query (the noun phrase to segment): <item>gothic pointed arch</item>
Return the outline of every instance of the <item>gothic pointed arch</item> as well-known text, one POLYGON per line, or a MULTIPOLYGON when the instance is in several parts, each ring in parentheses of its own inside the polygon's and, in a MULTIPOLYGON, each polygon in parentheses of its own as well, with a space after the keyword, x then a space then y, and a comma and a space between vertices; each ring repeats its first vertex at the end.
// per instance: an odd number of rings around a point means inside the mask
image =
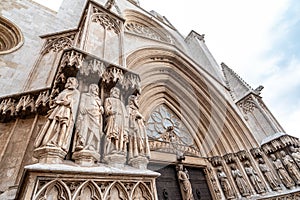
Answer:
POLYGON ((132 195, 131 199, 134 200, 150 200, 154 199, 152 194, 151 193, 149 189, 144 183, 140 182, 138 184, 137 183, 133 189, 132 195))
POLYGON ((101 192, 99 188, 95 182, 89 180, 82 184, 76 191, 73 196, 73 200, 84 199, 101 200, 103 199, 102 196, 101 192))
POLYGON ((125 200, 129 199, 129 196, 126 189, 123 184, 118 181, 117 181, 110 185, 110 186, 107 190, 106 194, 104 195, 104 199, 109 200, 125 200))
POLYGON ((195 64, 187 57, 182 53, 172 49, 153 47, 147 47, 131 53, 127 58, 128 67, 140 75, 142 82, 142 94, 140 98, 140 107, 144 116, 150 116, 152 110, 161 103, 166 102, 180 112, 180 114, 186 122, 187 127, 190 127, 190 133, 194 139, 196 144, 200 149, 200 156, 224 155, 228 152, 233 152, 247 148, 251 148, 257 144, 244 123, 240 118, 232 106, 227 100, 222 90, 224 87, 221 83, 214 79, 199 66, 195 64))
POLYGON ((65 183, 59 180, 53 180, 45 185, 38 191, 36 197, 35 195, 34 200, 41 200, 54 199, 58 199, 71 200, 71 193, 65 183))

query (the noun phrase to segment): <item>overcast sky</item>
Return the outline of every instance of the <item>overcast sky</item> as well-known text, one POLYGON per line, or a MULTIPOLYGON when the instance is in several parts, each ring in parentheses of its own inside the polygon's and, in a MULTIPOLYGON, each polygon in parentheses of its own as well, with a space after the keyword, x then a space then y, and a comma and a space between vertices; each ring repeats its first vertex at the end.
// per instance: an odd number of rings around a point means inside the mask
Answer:
MULTIPOLYGON (((300 121, 300 38, 300 0, 190 0, 140 0, 141 7, 148 11, 153 10, 164 16, 181 32, 184 37, 192 30, 205 35, 205 40, 208 47, 219 64, 223 62, 236 72, 248 83, 254 88, 260 85, 265 87, 261 94, 265 102, 271 111, 288 134, 300 137, 300 129, 297 125, 300 121)), ((39 0, 45 3, 54 5, 53 9, 58 9, 60 0, 39 0)))

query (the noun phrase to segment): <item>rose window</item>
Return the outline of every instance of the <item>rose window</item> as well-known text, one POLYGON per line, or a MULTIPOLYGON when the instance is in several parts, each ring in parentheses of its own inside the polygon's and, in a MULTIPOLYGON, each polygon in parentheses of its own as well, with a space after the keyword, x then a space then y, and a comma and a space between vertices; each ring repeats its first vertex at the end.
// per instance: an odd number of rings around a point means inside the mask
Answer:
POLYGON ((147 133, 150 138, 155 140, 159 140, 163 141, 167 137, 165 137, 168 132, 172 131, 172 134, 175 134, 176 138, 180 140, 179 142, 189 146, 194 144, 194 142, 186 127, 182 122, 177 116, 175 116, 177 115, 164 105, 161 105, 155 109, 151 114, 147 123, 147 133))

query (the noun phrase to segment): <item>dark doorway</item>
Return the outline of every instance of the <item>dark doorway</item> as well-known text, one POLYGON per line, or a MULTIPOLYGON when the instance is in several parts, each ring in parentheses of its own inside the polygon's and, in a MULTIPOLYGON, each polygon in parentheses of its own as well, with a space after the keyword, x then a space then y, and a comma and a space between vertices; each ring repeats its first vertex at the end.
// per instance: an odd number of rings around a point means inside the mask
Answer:
MULTIPOLYGON (((177 177, 176 165, 164 165, 162 164, 152 163, 148 165, 149 169, 160 173, 162 175, 156 179, 156 185, 158 197, 158 200, 182 200, 182 196, 181 196, 179 183, 177 177)), ((204 172, 202 168, 189 167, 185 167, 188 171, 189 176, 192 187, 194 199, 197 200, 212 200, 204 172)))

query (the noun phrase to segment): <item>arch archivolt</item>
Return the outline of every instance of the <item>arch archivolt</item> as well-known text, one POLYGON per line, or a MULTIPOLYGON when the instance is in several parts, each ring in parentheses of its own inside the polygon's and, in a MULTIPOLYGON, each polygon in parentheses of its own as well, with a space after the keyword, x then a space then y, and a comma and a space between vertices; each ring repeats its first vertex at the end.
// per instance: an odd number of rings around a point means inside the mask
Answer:
POLYGON ((147 119, 155 107, 161 104, 165 104, 178 115, 187 127, 194 139, 201 153, 201 156, 223 155, 230 152, 235 152, 242 149, 252 147, 251 143, 253 139, 248 129, 231 106, 227 101, 222 93, 214 86, 205 73, 199 66, 196 66, 181 54, 173 50, 151 47, 135 51, 128 56, 127 61, 128 68, 134 71, 140 75, 142 82, 142 94, 140 98, 140 110, 147 119), (235 120, 234 124, 229 122, 235 120))

